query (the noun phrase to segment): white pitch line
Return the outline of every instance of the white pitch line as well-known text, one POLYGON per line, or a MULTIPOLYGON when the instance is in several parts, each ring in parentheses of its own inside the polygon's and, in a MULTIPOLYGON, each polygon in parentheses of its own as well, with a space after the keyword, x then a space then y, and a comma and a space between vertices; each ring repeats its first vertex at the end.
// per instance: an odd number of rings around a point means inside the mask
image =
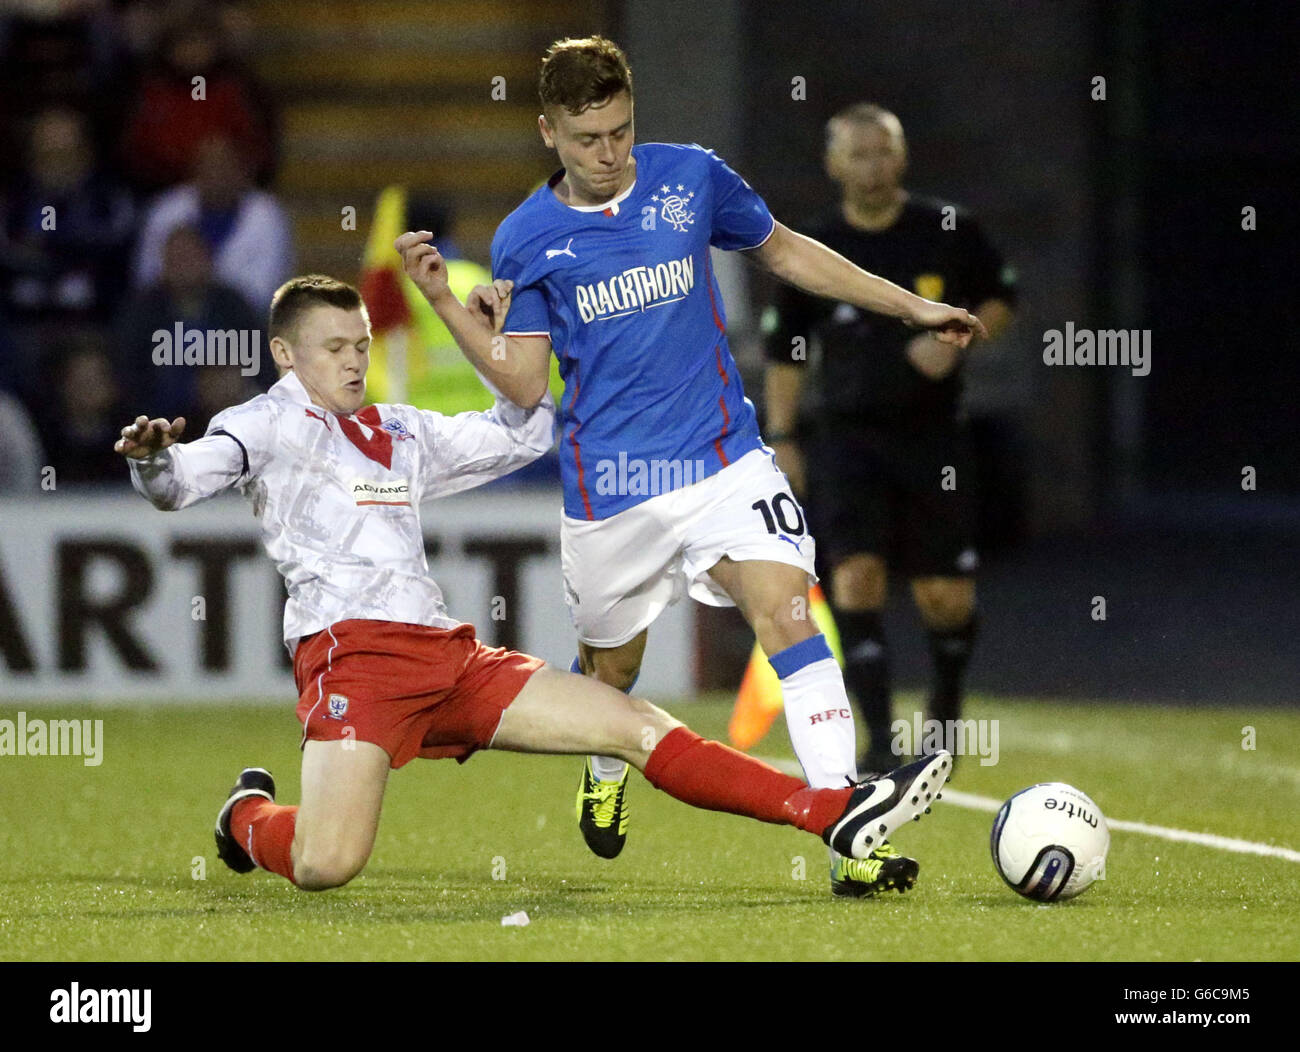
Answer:
MULTIPOLYGON (((1154 825, 1148 823, 1107 818, 1109 829, 1148 835, 1176 842, 1184 842, 1231 852, 1277 858, 1300 864, 1300 851, 1251 841, 1154 825)), ((944 802, 973 810, 996 813, 1004 802, 995 798, 944 788, 944 802)), ((802 768, 796 761, 766 758, 762 758, 764 762, 786 773, 802 777, 802 768)))

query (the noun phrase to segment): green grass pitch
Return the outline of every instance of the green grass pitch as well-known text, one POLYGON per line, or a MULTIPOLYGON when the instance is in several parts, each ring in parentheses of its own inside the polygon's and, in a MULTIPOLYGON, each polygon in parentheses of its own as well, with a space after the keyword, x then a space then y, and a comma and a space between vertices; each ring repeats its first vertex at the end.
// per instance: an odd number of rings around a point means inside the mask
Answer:
MULTIPOLYGON (((288 698, 279 708, 26 708, 30 717, 104 719, 104 763, 87 768, 78 757, 0 757, 0 957, 10 960, 1029 960, 1296 960, 1300 954, 1300 863, 1114 831, 1107 878, 1075 901, 1043 906, 1020 899, 1001 883, 988 856, 991 815, 941 802, 931 815, 899 832, 894 843, 921 861, 921 880, 911 893, 861 901, 830 899, 823 844, 796 830, 692 810, 633 778, 629 846, 613 863, 587 853, 572 811, 581 764, 575 758, 482 753, 467 763, 416 761, 391 777, 375 851, 363 875, 343 889, 308 894, 265 872, 237 877, 216 860, 210 827, 216 811, 241 766, 262 764, 276 775, 281 802, 297 802, 299 728, 288 698), (500 918, 523 909, 532 919, 526 928, 502 927, 500 918)), ((1091 794, 1108 816, 1300 849, 1300 713, 1031 703, 976 697, 966 715, 1000 720, 1000 763, 982 768, 975 757, 963 758, 951 787, 1000 799, 1036 781, 1065 780, 1091 794), (1255 750, 1241 748, 1246 724, 1255 727, 1255 750)), ((716 699, 676 707, 675 713, 707 736, 723 737, 729 705, 716 699)), ((755 753, 783 760, 792 756, 780 721, 755 753)), ((21 706, 9 703, 0 716, 12 720, 21 706)))

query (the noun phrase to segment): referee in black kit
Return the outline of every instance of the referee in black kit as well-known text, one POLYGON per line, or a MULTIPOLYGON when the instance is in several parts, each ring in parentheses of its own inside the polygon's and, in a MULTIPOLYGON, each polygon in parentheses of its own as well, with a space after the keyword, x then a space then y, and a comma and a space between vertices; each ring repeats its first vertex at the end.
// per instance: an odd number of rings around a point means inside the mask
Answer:
MULTIPOLYGON (((796 490, 807 492, 810 518, 822 558, 830 569, 830 598, 843 644, 846 684, 856 697, 870 742, 859 773, 890 771, 902 761, 891 752, 891 687, 882 616, 890 567, 905 573, 930 636, 933 676, 926 717, 946 721, 960 716, 964 676, 976 634, 973 463, 960 405, 963 352, 887 318, 782 286, 763 314, 767 423, 764 433, 796 490), (806 400, 803 390, 809 345, 822 352, 806 400)), ((1010 322, 1016 292, 1011 274, 970 215, 946 203, 910 195, 900 184, 906 165, 906 143, 898 117, 873 103, 856 103, 827 122, 826 171, 843 191, 837 210, 799 228, 863 268, 924 296, 974 310, 994 339, 1010 322)))

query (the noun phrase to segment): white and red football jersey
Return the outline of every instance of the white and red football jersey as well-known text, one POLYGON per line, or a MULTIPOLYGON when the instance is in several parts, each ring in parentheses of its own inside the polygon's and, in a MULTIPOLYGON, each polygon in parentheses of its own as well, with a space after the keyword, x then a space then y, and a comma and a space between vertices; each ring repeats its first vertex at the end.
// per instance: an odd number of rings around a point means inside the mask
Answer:
POLYGON ((446 611, 441 591, 428 573, 418 507, 420 502, 475 487, 535 460, 551 447, 555 407, 549 395, 534 410, 524 410, 501 398, 488 412, 466 412, 450 417, 404 405, 372 404, 345 418, 314 405, 295 374, 289 373, 264 394, 217 414, 203 439, 172 446, 149 458, 128 460, 134 488, 162 510, 178 510, 235 486, 252 504, 265 548, 286 581, 289 596, 284 614, 284 638, 291 654, 299 639, 346 619, 383 620, 448 628, 461 624, 446 611))

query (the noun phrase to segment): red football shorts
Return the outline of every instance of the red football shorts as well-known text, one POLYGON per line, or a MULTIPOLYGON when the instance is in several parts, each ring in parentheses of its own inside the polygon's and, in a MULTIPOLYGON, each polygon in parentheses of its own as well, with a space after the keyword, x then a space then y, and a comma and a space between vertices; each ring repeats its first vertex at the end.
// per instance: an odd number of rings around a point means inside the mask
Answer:
POLYGON ((304 730, 303 740, 360 740, 378 745, 388 753, 394 770, 417 756, 434 759, 452 757, 463 763, 476 750, 489 746, 504 712, 544 660, 502 648, 489 647, 476 640, 474 626, 465 623, 452 630, 403 623, 356 619, 343 621, 300 641, 294 656, 294 672, 300 698, 296 711, 304 730))

